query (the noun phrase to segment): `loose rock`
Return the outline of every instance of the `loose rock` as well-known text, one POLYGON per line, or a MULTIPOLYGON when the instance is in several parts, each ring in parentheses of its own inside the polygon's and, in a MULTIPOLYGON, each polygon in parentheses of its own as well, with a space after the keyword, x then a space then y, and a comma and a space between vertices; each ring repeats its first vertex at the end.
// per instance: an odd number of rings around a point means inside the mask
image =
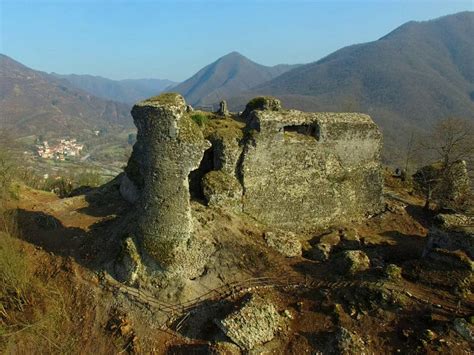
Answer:
POLYGON ((367 255, 363 252, 359 250, 350 250, 348 251, 344 251, 337 256, 335 261, 337 273, 338 272, 341 274, 354 274, 361 271, 367 270, 370 266, 370 260, 367 255))
POLYGON ((250 350, 257 346, 269 341, 273 339, 277 331, 281 321, 281 317, 278 313, 273 305, 267 302, 258 296, 252 295, 250 299, 244 304, 242 308, 226 317, 225 319, 216 322, 217 324, 227 336, 244 350, 250 350))
POLYGON ((268 245, 276 250, 283 255, 290 257, 301 256, 302 252, 302 247, 301 243, 298 239, 295 234, 291 232, 278 231, 276 232, 265 232, 265 239, 268 245))

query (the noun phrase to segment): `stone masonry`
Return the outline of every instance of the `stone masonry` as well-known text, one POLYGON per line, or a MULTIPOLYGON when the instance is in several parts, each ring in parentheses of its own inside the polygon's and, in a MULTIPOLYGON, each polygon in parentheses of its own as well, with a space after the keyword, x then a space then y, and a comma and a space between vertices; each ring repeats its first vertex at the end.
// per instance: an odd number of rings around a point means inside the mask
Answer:
POLYGON ((136 191, 139 212, 138 235, 145 252, 163 267, 173 264, 192 234, 190 198, 203 199, 207 205, 242 212, 272 227, 292 231, 302 231, 326 227, 360 219, 381 210, 382 182, 380 155, 382 135, 369 116, 355 113, 309 113, 293 110, 283 110, 278 99, 265 97, 252 99, 241 117, 230 113, 227 117, 205 112, 187 112, 184 99, 179 94, 164 94, 135 104, 132 113, 138 130, 137 141, 127 167, 123 191, 136 191), (203 124, 202 115, 208 116, 203 124), (199 118, 199 125, 192 121, 199 118))
POLYGON ((250 137, 244 149, 241 171, 244 190, 243 203, 243 211, 259 220, 276 227, 294 230, 301 230, 341 223, 358 219, 379 210, 381 206, 382 182, 380 159, 381 141, 381 134, 369 116, 355 113, 307 113, 293 110, 285 111, 260 111, 254 110, 246 121, 250 137))
POLYGON ((198 167, 204 152, 211 145, 204 138, 202 133, 195 123, 185 114, 186 106, 184 99, 176 94, 166 94, 158 97, 149 99, 138 103, 132 108, 132 115, 138 129, 137 140, 140 156, 138 174, 142 175, 142 189, 138 202, 139 213, 138 228, 139 239, 143 247, 143 251, 163 268, 171 267, 179 256, 180 252, 184 251, 191 235, 192 229, 192 223, 188 177, 190 172, 198 167))

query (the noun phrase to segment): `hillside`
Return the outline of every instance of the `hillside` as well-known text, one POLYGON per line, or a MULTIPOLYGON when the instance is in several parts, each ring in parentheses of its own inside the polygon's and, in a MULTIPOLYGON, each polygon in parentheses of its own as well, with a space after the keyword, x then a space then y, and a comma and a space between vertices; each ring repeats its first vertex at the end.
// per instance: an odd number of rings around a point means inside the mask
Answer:
POLYGON ((401 126, 425 129, 437 120, 447 116, 458 116, 474 119, 474 12, 465 12, 425 22, 409 22, 376 41, 343 48, 316 62, 301 66, 253 89, 240 97, 230 100, 231 107, 238 111, 249 98, 259 94, 273 95, 281 98, 286 106, 305 110, 332 111, 359 111, 369 113, 382 127, 389 143, 399 143, 401 126))
POLYGON ((1 127, 9 132, 12 137, 18 137, 32 135, 43 135, 47 137, 57 137, 63 135, 78 135, 96 130, 108 130, 120 127, 131 127, 132 123, 128 105, 98 98, 88 93, 74 88, 65 82, 45 73, 31 69, 4 55, 0 55, 0 107, 1 127))
POLYGON ((71 75, 63 75, 52 73, 52 75, 58 78, 63 79, 76 88, 86 91, 98 97, 125 103, 132 104, 138 101, 158 94, 167 88, 176 84, 175 82, 165 79, 136 79, 114 80, 109 79, 98 76, 69 74, 71 75))
POLYGON ((182 94, 191 105, 208 105, 217 102, 223 98, 233 96, 243 91, 270 80, 297 66, 298 65, 278 65, 271 67, 258 64, 250 60, 237 52, 232 52, 222 57, 200 70, 195 75, 173 88, 173 90, 182 94))

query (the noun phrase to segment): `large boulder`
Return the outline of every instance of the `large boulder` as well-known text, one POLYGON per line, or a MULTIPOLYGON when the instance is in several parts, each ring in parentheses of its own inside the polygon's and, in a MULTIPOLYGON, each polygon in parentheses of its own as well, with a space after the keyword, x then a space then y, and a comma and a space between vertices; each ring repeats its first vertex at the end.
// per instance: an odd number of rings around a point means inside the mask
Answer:
POLYGON ((250 299, 238 310, 232 313, 224 319, 215 322, 230 339, 244 350, 250 350, 273 339, 282 321, 281 317, 278 313, 274 306, 258 296, 252 295, 250 299))
POLYGON ((290 232, 280 231, 267 231, 264 236, 267 243, 270 247, 276 250, 283 255, 288 257, 292 257, 301 256, 302 252, 302 247, 301 243, 294 233, 290 232))
POLYGON ((370 265, 370 260, 368 256, 364 252, 360 250, 347 250, 349 251, 344 251, 337 255, 334 260, 337 272, 341 274, 348 274, 352 275, 365 270, 369 269, 370 265))

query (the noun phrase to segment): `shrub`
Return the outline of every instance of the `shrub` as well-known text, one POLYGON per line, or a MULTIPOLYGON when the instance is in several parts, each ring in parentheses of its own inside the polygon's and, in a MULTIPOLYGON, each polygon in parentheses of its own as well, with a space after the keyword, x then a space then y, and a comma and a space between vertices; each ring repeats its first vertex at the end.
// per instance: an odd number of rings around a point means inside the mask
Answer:
POLYGON ((208 117, 205 115, 200 113, 196 113, 191 116, 191 119, 200 126, 202 127, 204 125, 208 122, 208 117))

